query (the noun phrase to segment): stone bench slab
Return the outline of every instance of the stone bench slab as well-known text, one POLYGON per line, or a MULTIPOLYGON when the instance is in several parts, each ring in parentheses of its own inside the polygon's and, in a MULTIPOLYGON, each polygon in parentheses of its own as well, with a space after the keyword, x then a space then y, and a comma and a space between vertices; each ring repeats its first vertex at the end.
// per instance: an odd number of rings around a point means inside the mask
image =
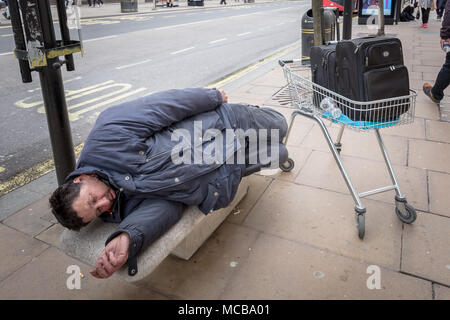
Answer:
MULTIPOLYGON (((120 269, 116 273, 127 281, 132 282, 141 280, 148 276, 169 254, 188 260, 231 212, 247 193, 249 185, 247 177, 242 179, 239 188, 235 197, 231 204, 227 207, 216 211, 213 214, 205 216, 197 207, 188 207, 183 214, 180 220, 163 235, 140 253, 137 259, 138 263, 138 273, 133 276, 129 276, 127 270, 128 268, 126 264, 120 269)), ((90 265, 94 266, 98 257, 104 248, 104 245, 107 238, 116 228, 117 224, 109 223, 105 223, 100 219, 96 219, 78 232, 65 229, 61 235, 60 241, 62 250, 68 255, 90 265)))

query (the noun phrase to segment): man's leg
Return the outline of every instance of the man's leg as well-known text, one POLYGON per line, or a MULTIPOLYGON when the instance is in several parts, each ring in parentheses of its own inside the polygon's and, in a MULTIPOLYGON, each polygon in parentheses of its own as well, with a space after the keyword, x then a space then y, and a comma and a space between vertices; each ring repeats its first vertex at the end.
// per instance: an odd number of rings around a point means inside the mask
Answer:
POLYGON ((272 109, 268 108, 259 108, 254 106, 242 104, 229 104, 237 119, 237 129, 241 130, 250 136, 245 136, 245 156, 246 171, 243 175, 248 175, 258 171, 263 167, 274 167, 286 161, 288 157, 288 153, 286 147, 281 143, 287 132, 287 123, 283 115, 272 109), (277 138, 276 142, 271 140, 272 135, 277 138), (261 139, 266 139, 266 141, 261 141, 261 139), (275 152, 278 154, 271 154, 275 152))
POLYGON ((258 130, 264 129, 268 130, 268 137, 270 138, 270 134, 271 130, 278 130, 279 134, 279 139, 278 143, 282 141, 287 132, 287 122, 282 114, 270 108, 260 108, 256 106, 244 104, 229 104, 229 105, 236 116, 239 128, 245 131, 249 129, 253 129, 258 130))

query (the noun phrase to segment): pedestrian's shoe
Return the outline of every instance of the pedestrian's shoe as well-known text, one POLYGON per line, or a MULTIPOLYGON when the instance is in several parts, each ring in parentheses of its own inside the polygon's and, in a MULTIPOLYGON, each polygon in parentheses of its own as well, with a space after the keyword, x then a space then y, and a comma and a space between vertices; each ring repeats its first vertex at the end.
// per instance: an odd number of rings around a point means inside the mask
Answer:
POLYGON ((429 26, 427 24, 423 24, 423 27, 426 28, 429 26))
POLYGON ((423 91, 434 103, 438 103, 441 101, 435 98, 434 98, 431 91, 432 87, 429 83, 425 83, 423 86, 423 91))

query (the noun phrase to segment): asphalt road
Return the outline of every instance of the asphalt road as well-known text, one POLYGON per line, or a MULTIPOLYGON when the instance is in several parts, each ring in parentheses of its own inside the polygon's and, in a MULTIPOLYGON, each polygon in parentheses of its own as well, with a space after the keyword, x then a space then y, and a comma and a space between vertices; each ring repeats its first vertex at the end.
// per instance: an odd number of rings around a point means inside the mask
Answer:
MULTIPOLYGON (((62 71, 75 146, 83 142, 99 113, 109 106, 165 89, 206 86, 295 42, 300 40, 300 18, 309 3, 289 1, 236 7, 146 14, 83 20, 82 33, 85 53, 83 57, 79 54, 74 54, 76 72, 62 71)), ((34 71, 32 84, 22 84, 17 61, 11 53, 13 46, 12 30, 8 27, 0 27, 1 109, 3 113, 0 130, 0 183, 33 166, 52 157, 38 74, 34 71)), ((73 37, 77 38, 76 30, 72 30, 73 37)))

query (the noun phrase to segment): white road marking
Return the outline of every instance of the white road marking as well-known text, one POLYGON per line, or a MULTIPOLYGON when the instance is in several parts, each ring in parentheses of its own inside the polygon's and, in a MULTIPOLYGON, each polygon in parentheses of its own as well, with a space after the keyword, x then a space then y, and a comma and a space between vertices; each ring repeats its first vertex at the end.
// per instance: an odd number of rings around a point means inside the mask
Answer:
MULTIPOLYGON (((247 14, 237 15, 230 17, 225 17, 205 20, 182 24, 172 25, 170 26, 160 27, 152 29, 147 29, 153 31, 160 30, 164 30, 172 28, 181 27, 198 24, 214 21, 216 22, 220 20, 228 19, 233 18, 237 18, 258 14, 264 14, 267 12, 254 12, 256 13, 251 13, 247 14)), ((270 12, 285 10, 291 10, 292 8, 288 7, 290 8, 284 8, 273 10, 270 12)), ((197 14, 199 13, 194 13, 190 14, 188 13, 184 15, 192 15, 197 14)))
POLYGON ((175 55, 183 52, 187 52, 186 51, 194 49, 196 47, 190 47, 188 48, 187 48, 173 52, 169 53, 172 55, 175 55))
POLYGON ((2 37, 6 37, 13 36, 13 34, 4 34, 6 35, 1 35, 2 37))
POLYGON ((117 37, 117 35, 113 35, 109 36, 97 38, 85 40, 82 42, 87 42, 99 40, 109 39, 117 37))
POLYGON ((0 56, 9 55, 13 54, 13 52, 7 52, 3 53, 0 53, 0 56))
POLYGON ((159 30, 163 30, 173 28, 186 26, 191 25, 199 24, 214 21, 210 19, 207 20, 199 21, 190 23, 180 24, 168 26, 162 27, 151 29, 149 30, 155 30, 153 31, 159 30))
POLYGON ((284 24, 284 22, 276 24, 276 26, 280 26, 284 24))
POLYGON ((251 32, 244 32, 246 33, 242 33, 237 35, 238 37, 246 35, 251 34, 251 32))
POLYGON ((167 16, 163 16, 163 18, 172 18, 177 16, 175 15, 171 15, 167 16))
POLYGON ((125 68, 134 66, 146 63, 152 61, 151 59, 146 59, 148 60, 144 60, 136 63, 120 66, 115 68, 118 70, 123 69, 125 68))
POLYGON ((237 15, 230 17, 226 17, 229 18, 238 18, 247 16, 251 15, 262 14, 262 12, 257 12, 253 13, 239 15, 237 15))
POLYGON ((212 44, 224 41, 228 40, 226 39, 228 38, 224 38, 215 40, 209 42, 209 44, 212 44))

